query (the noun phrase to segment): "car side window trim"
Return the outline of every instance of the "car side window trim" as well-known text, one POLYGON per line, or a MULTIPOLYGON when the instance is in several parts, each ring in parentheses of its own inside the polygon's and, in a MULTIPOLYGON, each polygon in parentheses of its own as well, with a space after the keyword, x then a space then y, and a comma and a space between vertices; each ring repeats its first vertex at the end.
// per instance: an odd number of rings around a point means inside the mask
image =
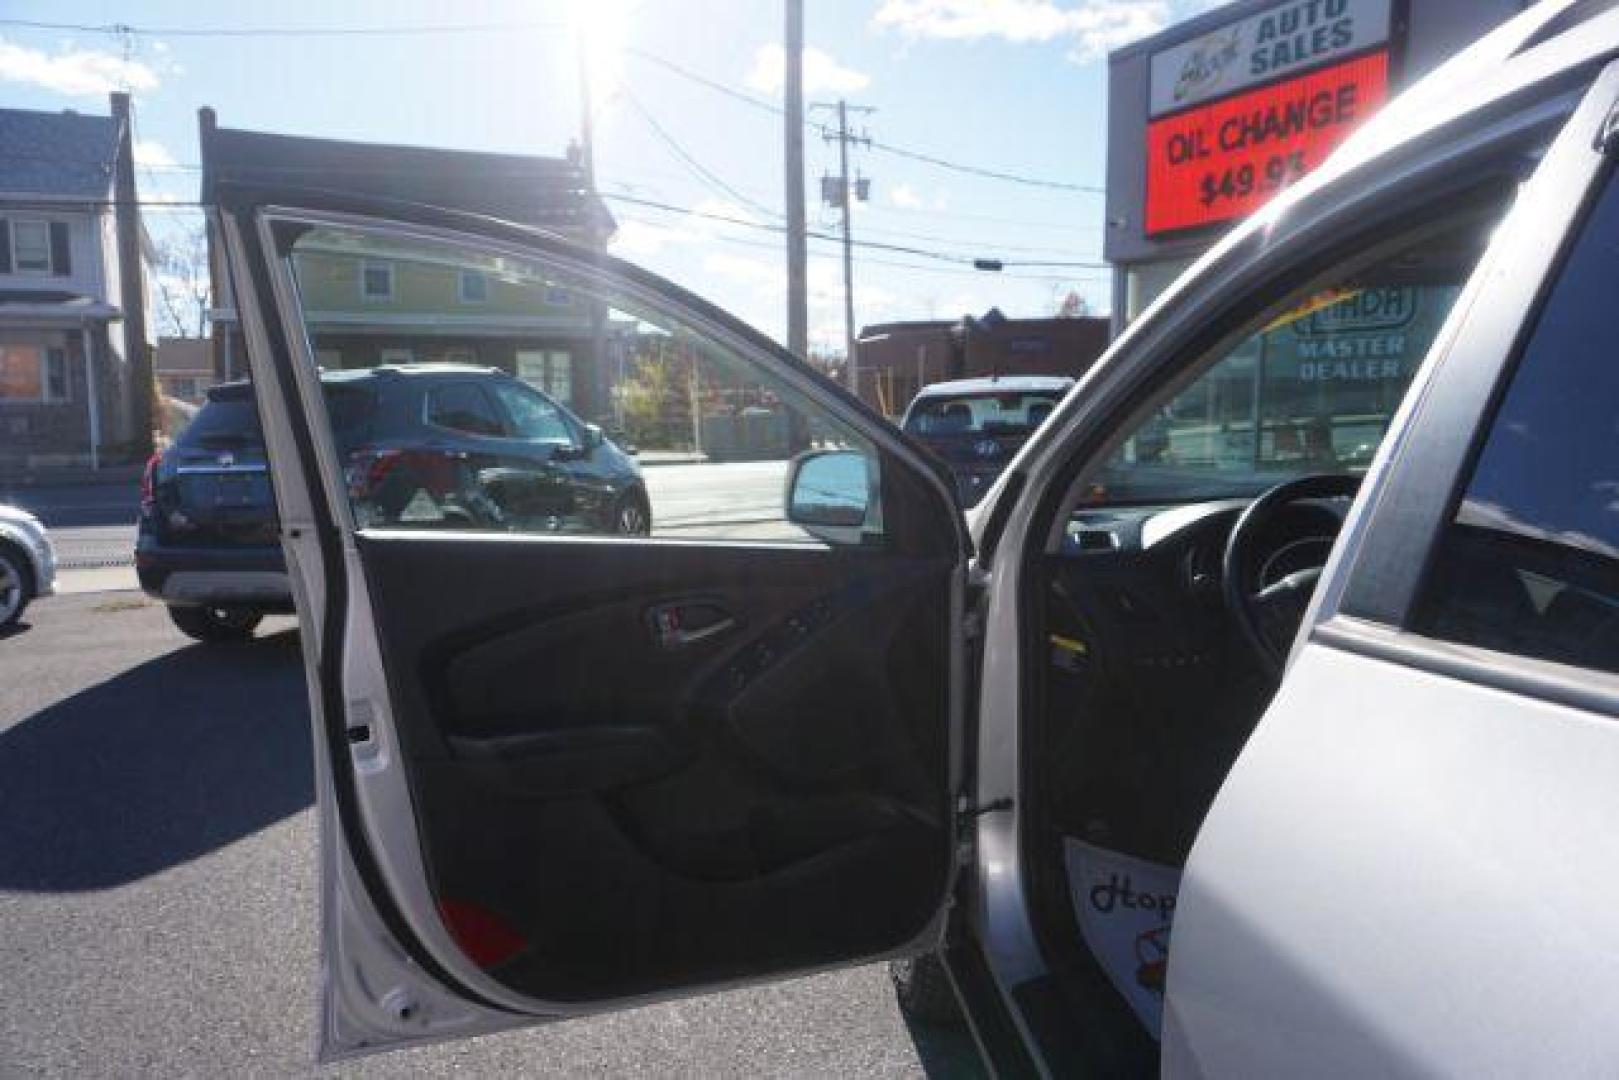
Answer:
POLYGON ((1311 639, 1326 646, 1477 685, 1619 719, 1619 675, 1399 631, 1388 626, 1340 614, 1314 628, 1311 639))
POLYGON ((1619 97, 1618 62, 1602 71, 1522 192, 1495 243, 1474 275, 1477 289, 1440 346, 1442 354, 1430 360, 1430 374, 1395 425, 1372 473, 1374 487, 1324 588, 1314 623, 1342 615, 1399 628, 1408 626, 1434 551, 1454 514, 1456 500, 1526 335, 1530 333, 1559 266, 1584 221, 1586 209, 1610 163, 1593 141, 1619 97))

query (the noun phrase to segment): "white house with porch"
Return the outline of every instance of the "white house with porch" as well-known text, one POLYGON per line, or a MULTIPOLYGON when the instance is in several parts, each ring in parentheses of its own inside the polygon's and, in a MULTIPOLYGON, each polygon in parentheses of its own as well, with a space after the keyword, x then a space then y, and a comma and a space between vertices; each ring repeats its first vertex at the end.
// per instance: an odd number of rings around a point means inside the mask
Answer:
POLYGON ((68 468, 95 467, 139 458, 149 440, 151 379, 145 329, 144 245, 130 162, 127 96, 113 95, 113 116, 0 109, 0 476, 68 468))

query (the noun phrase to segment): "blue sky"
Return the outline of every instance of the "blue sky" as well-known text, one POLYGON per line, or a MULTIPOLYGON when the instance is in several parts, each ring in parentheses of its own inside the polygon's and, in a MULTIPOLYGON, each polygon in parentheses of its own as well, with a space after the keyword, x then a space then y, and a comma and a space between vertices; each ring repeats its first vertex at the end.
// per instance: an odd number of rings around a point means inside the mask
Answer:
MULTIPOLYGON (((363 140, 556 155, 577 135, 581 116, 575 27, 588 23, 599 183, 604 191, 769 225, 778 224, 783 202, 780 118, 647 59, 647 53, 763 103, 779 95, 780 0, 540 0, 460 3, 285 0, 272 6, 7 0, 0 19, 134 27, 134 36, 0 24, 0 102, 11 107, 105 112, 107 89, 127 81, 135 93, 143 191, 188 200, 196 196, 196 109, 212 104, 224 126, 363 140), (433 26, 518 21, 548 23, 531 29, 421 36, 186 36, 176 30, 433 26), (684 163, 654 124, 702 167, 684 163)), ((876 107, 866 124, 875 140, 957 162, 1072 185, 1100 186, 1104 176, 1106 50, 1212 5, 1211 0, 806 0, 806 99, 876 107)), ((870 202, 856 207, 855 237, 963 258, 1099 263, 1103 204, 1097 194, 984 179, 875 150, 861 150, 854 162, 873 182, 870 202)), ((615 202, 620 231, 612 250, 713 299, 779 339, 785 323, 783 245, 778 233, 615 202)), ((1010 267, 1000 275, 910 253, 857 251, 856 323, 975 314, 997 305, 1010 315, 1046 315, 1076 289, 1094 312, 1109 307, 1107 272, 1089 267, 1010 267)), ((842 348, 841 268, 835 244, 811 241, 811 346, 842 348)), ((835 213, 819 206, 819 174, 836 166, 836 148, 812 137, 806 142, 810 228, 835 233, 835 213)), ((159 240, 193 224, 185 211, 155 211, 148 222, 159 240)))

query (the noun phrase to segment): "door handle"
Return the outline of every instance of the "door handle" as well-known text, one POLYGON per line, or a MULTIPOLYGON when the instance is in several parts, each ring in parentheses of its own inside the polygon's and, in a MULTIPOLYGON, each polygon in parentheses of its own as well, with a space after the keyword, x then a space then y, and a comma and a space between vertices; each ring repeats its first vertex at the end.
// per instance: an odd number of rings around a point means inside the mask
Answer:
POLYGON ((722 634, 737 626, 737 620, 728 611, 714 603, 700 601, 667 603, 651 607, 646 614, 646 622, 655 643, 659 648, 668 650, 687 647, 722 634))

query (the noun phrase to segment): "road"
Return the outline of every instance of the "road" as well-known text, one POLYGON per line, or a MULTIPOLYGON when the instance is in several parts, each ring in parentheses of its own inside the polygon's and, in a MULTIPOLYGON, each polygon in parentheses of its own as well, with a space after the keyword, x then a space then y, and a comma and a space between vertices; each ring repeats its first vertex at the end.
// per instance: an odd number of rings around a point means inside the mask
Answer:
POLYGON ((0 987, 0 1072, 6 1075, 381 1076, 422 1073, 480 1076, 645 1075, 978 1075, 965 1035, 905 1026, 880 968, 870 967, 455 1044, 385 1055, 318 1071, 312 1064, 317 921, 309 734, 296 634, 291 619, 268 620, 258 641, 233 647, 192 646, 171 629, 160 608, 129 592, 47 598, 30 609, 23 628, 0 640, 0 987))
MULTIPOLYGON (((646 467, 643 472, 652 504, 655 535, 673 538, 708 538, 764 540, 802 538, 803 532, 785 523, 782 514, 787 462, 673 464, 646 467)), ((108 573, 132 567, 137 492, 131 484, 48 488, 23 488, 0 495, 0 502, 10 500, 39 514, 51 531, 63 576, 61 586, 64 592, 134 587, 133 573, 108 573)))
POLYGON ((785 522, 783 514, 787 461, 667 465, 645 468, 643 474, 653 509, 654 535, 744 539, 778 539, 803 538, 803 532, 785 522))

